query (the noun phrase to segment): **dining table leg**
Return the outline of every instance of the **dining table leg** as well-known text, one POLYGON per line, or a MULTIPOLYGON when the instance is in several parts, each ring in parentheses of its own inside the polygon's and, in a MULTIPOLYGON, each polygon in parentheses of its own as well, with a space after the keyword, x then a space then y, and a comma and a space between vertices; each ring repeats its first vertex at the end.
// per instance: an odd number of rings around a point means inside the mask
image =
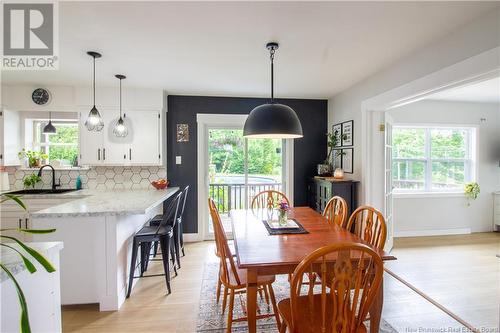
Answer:
POLYGON ((247 269, 247 314, 248 328, 248 332, 252 333, 256 333, 256 327, 257 305, 257 272, 251 269, 247 269))
POLYGON ((375 299, 371 307, 369 312, 370 314, 370 333, 377 333, 379 332, 381 320, 383 304, 383 279, 382 279, 379 290, 376 295, 375 299))

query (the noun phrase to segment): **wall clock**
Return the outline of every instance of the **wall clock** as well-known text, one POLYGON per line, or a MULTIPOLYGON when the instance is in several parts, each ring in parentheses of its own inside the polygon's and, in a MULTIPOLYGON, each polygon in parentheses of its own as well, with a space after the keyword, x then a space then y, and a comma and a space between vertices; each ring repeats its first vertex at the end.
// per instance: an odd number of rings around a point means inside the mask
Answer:
POLYGON ((51 95, 49 91, 46 89, 42 88, 38 88, 34 90, 32 94, 32 100, 35 104, 39 105, 43 105, 47 104, 50 100, 51 99, 51 95))

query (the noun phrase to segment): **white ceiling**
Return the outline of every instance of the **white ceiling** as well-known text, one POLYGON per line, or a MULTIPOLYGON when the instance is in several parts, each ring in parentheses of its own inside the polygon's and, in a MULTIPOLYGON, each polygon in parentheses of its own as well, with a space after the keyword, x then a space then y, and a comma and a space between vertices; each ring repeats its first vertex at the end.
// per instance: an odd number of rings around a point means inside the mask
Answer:
POLYGON ((276 55, 276 96, 283 97, 328 98, 379 71, 499 5, 491 2, 241 2, 60 2, 59 10, 60 71, 16 72, 3 72, 3 81, 8 84, 67 85, 89 85, 91 81, 91 58, 84 53, 88 50, 96 50, 103 54, 97 65, 98 85, 112 86, 117 84, 114 74, 121 73, 128 77, 123 85, 163 89, 172 94, 220 95, 231 96, 266 96, 269 90, 268 53, 264 46, 267 41, 278 40, 281 46, 276 55))
POLYGON ((457 101, 487 103, 500 103, 500 78, 492 79, 469 85, 455 88, 431 95, 428 99, 436 100, 457 101))

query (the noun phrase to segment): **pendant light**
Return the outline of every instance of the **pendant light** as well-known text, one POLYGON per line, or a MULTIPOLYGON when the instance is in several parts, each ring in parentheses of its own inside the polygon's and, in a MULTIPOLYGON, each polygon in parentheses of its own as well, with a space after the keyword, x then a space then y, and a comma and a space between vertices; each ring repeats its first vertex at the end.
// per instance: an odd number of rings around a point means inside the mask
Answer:
POLYGON ((128 130, 124 123, 124 121, 122 117, 122 80, 126 78, 126 76, 118 74, 114 76, 120 80, 119 89, 119 106, 120 116, 114 127, 113 132, 114 135, 118 137, 126 137, 128 133, 128 130))
POLYGON ((44 127, 42 131, 43 134, 56 134, 56 129, 53 125, 51 121, 51 112, 49 112, 49 123, 46 125, 44 127))
POLYGON ((270 138, 291 139, 303 137, 302 127, 299 119, 294 110, 290 107, 286 105, 275 103, 274 98, 274 55, 280 44, 273 42, 269 42, 266 46, 270 53, 271 71, 271 99, 269 103, 258 106, 251 111, 244 125, 243 136, 247 138, 270 138))
POLYGON ((96 85, 95 64, 96 58, 100 58, 102 56, 99 52, 90 51, 86 53, 93 58, 93 106, 89 113, 88 117, 85 123, 86 128, 90 131, 100 131, 104 128, 104 123, 100 114, 96 107, 95 102, 95 89, 96 85))

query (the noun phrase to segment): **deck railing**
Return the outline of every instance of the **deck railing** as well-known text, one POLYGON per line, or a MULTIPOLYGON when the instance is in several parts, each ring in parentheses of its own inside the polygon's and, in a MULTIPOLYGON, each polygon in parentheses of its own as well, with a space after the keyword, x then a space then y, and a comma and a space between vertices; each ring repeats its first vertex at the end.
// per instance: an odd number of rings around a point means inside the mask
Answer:
POLYGON ((282 191, 282 183, 268 183, 240 184, 221 184, 223 183, 213 184, 209 184, 209 195, 215 202, 220 214, 227 213, 232 209, 244 209, 248 207, 251 200, 258 192, 266 190, 273 190, 282 191))

